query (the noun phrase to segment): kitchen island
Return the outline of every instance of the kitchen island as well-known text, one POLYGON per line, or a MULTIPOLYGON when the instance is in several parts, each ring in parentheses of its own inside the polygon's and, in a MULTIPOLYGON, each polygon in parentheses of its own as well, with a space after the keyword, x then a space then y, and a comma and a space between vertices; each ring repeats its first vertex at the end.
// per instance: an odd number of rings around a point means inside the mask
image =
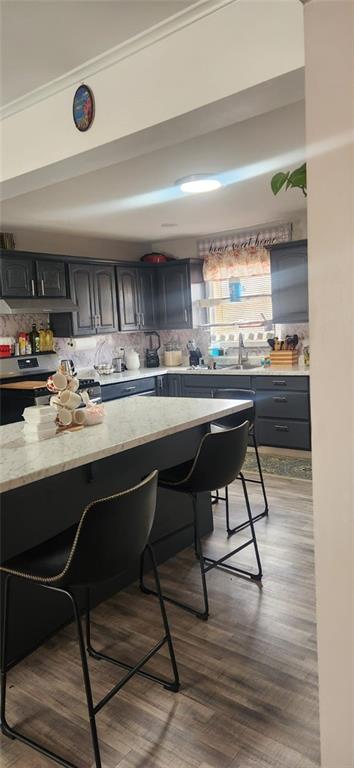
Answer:
MULTIPOLYGON (((0 427, 1 473, 1 562, 48 539, 78 522, 85 506, 91 501, 125 489, 138 482, 153 469, 163 469, 194 457, 201 438, 213 420, 249 408, 252 402, 245 400, 214 400, 194 398, 155 398, 134 397, 107 403, 104 423, 75 432, 65 432, 51 439, 38 442, 24 442, 21 422, 0 427)), ((52 634, 70 618, 66 601, 59 594, 55 602, 48 592, 18 579, 13 579, 15 611, 11 613, 9 638, 10 658, 13 663, 28 653, 52 634)), ((191 520, 189 497, 159 489, 155 523, 152 534, 152 540, 176 527, 176 517, 181 527, 191 520)), ((136 578, 139 564, 133 562, 131 569, 119 581, 109 582, 93 592, 93 602, 99 602, 136 578)), ((186 530, 161 546, 156 555, 161 562, 191 542, 191 530, 186 530)), ((212 529, 210 494, 200 494, 199 499, 202 534, 212 529)))

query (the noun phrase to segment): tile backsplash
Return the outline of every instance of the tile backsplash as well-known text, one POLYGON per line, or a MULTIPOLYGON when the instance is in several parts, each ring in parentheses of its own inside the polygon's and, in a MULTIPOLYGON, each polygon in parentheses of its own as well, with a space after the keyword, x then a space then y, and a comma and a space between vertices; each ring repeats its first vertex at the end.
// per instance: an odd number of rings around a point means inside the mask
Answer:
POLYGON ((0 337, 12 337, 17 338, 18 334, 21 332, 29 333, 31 331, 33 323, 35 323, 38 329, 41 324, 45 326, 49 317, 46 313, 29 314, 4 315, 0 315, 0 337))
MULTIPOLYGON (((116 356, 121 347, 127 349, 132 347, 139 353, 141 365, 144 365, 144 354, 149 342, 149 337, 142 332, 130 333, 125 332, 86 337, 82 339, 55 338, 55 346, 60 358, 72 358, 77 368, 91 367, 96 362, 110 362, 112 358, 116 356)), ((0 315, 0 336, 16 338, 21 331, 29 333, 34 322, 38 329, 41 324, 46 324, 50 316, 43 314, 5 315, 0 315)), ((186 345, 189 339, 194 339, 204 355, 207 353, 210 339, 209 332, 201 329, 189 329, 185 330, 160 331, 161 346, 160 355, 167 341, 175 338, 181 346, 183 355, 188 355, 186 345)), ((153 336, 153 345, 156 345, 157 339, 153 336)))
MULTIPOLYGON (((84 340, 61 338, 56 338, 56 348, 60 358, 72 358, 77 368, 86 368, 98 363, 110 362, 112 358, 116 357, 121 347, 127 348, 134 348, 139 354, 141 366, 143 366, 145 351, 149 343, 149 337, 142 333, 127 333, 123 332, 89 337, 84 340)), ((188 356, 186 344, 190 339, 194 339, 204 355, 207 354, 209 342, 209 333, 199 329, 191 329, 189 330, 175 330, 159 332, 161 342, 160 357, 166 343, 172 339, 176 339, 182 349, 182 355, 188 356)), ((153 347, 157 345, 157 339, 153 336, 153 347)))
MULTIPOLYGON (((144 354, 149 342, 149 337, 141 332, 129 333, 123 332, 87 337, 83 339, 56 338, 55 343, 56 349, 60 358, 72 358, 77 368, 91 367, 96 363, 110 362, 112 358, 116 357, 120 348, 134 348, 139 354, 141 365, 144 366, 144 354)), ((5 315, 0 315, 0 336, 11 337, 17 337, 20 331, 30 332, 34 322, 38 329, 41 324, 46 325, 49 315, 43 314, 5 315)), ((181 346, 183 355, 188 356, 186 345, 190 339, 194 339, 205 357, 210 345, 210 331, 202 329, 189 329, 183 330, 160 331, 161 346, 160 357, 166 342, 175 338, 181 346)), ((281 338, 285 338, 285 335, 297 333, 299 337, 299 353, 309 342, 309 323, 276 325, 275 334, 281 338)), ((252 349, 253 354, 264 355, 264 349, 252 349)), ((157 340, 153 338, 154 347, 157 340)))

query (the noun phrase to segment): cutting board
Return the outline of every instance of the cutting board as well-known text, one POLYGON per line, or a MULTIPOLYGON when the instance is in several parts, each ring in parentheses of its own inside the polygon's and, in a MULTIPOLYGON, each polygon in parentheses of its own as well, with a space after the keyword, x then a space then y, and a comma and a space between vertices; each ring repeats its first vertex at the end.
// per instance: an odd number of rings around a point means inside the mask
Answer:
POLYGON ((41 388, 46 387, 47 381, 22 381, 24 382, 18 381, 20 382, 13 382, 0 385, 0 388, 6 389, 28 391, 32 391, 41 388))

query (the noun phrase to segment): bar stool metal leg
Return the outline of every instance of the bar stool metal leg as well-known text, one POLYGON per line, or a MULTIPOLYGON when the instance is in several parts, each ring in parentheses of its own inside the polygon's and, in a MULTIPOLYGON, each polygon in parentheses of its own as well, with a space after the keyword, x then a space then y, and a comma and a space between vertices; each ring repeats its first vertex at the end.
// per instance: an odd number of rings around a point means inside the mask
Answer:
MULTIPOLYGON (((253 523, 269 515, 269 509, 268 502, 263 475, 256 437, 253 428, 249 434, 252 440, 255 453, 259 476, 259 480, 248 478, 244 478, 246 483, 250 482, 256 484, 261 485, 264 502, 264 510, 258 514, 252 516, 253 523)), ((225 501, 226 529, 229 537, 249 526, 248 520, 231 528, 229 506, 229 499, 228 488, 225 488, 225 496, 221 497, 218 492, 217 502, 220 499, 221 500, 225 501)))
MULTIPOLYGON (((32 739, 20 733, 16 730, 8 725, 5 712, 6 698, 7 666, 6 658, 8 629, 9 599, 9 583, 10 575, 6 575, 4 606, 4 619, 2 640, 1 669, 1 676, 2 680, 1 689, 1 729, 4 734, 12 739, 16 739, 29 746, 45 756, 66 768, 77 768, 74 763, 65 759, 53 751, 48 749, 32 739)), ((73 610, 78 636, 82 669, 88 710, 91 736, 95 761, 95 768, 102 768, 95 718, 95 709, 93 705, 92 694, 81 624, 79 612, 76 600, 72 593, 64 589, 56 588, 45 585, 39 584, 39 586, 64 594, 70 599, 73 610)))
POLYGON ((10 575, 5 575, 3 611, 3 628, 1 646, 1 694, 0 721, 1 729, 4 734, 12 739, 16 738, 11 734, 11 730, 7 724, 5 711, 6 705, 7 664, 6 656, 7 650, 8 628, 8 614, 10 579, 10 575))
MULTIPOLYGON (((176 660, 167 616, 162 594, 158 572, 155 557, 151 545, 147 545, 146 549, 150 554, 156 589, 155 593, 159 599, 160 608, 165 634, 161 641, 159 641, 149 653, 148 658, 144 657, 143 663, 139 662, 135 667, 96 650, 92 645, 91 638, 90 603, 89 589, 87 589, 86 610, 86 644, 88 655, 97 660, 105 660, 121 668, 128 670, 128 676, 122 680, 126 682, 128 677, 135 673, 160 684, 166 689, 175 692, 179 690, 180 684, 176 660), (173 673, 173 680, 168 680, 144 671, 141 667, 162 647, 164 643, 167 643, 169 651, 171 665, 173 673)), ((141 558, 140 570, 143 568, 144 558, 145 551, 141 558)))
POLYGON ((259 455, 258 446, 255 433, 253 428, 251 435, 255 452, 257 464, 260 480, 260 484, 261 484, 265 507, 264 510, 263 515, 268 515, 269 511, 268 501, 265 487, 262 469, 261 463, 259 455))
MULTIPOLYGON (((192 500, 193 510, 193 524, 183 527, 193 527, 194 531, 194 548, 199 564, 202 584, 203 604, 203 609, 199 610, 188 604, 171 597, 165 594, 162 595, 163 599, 186 610, 202 620, 207 620, 209 615, 208 595, 203 563, 204 561, 201 538, 199 531, 199 527, 197 505, 197 494, 188 493, 192 500)), ((158 596, 158 592, 147 587, 144 581, 144 563, 142 562, 140 573, 140 588, 143 593, 158 596)), ((152 543, 152 547, 160 541, 175 535, 179 530, 174 530, 160 539, 152 543)))
POLYGON ((245 478, 240 471, 239 477, 242 483, 248 517, 248 519, 243 525, 243 527, 249 526, 251 530, 251 538, 228 554, 217 560, 208 556, 204 556, 203 561, 210 564, 204 570, 205 573, 216 567, 229 570, 241 575, 247 576, 252 580, 258 581, 262 579, 262 569, 256 536, 254 525, 254 519, 252 515, 245 478), (257 572, 252 572, 226 563, 226 560, 233 556, 247 547, 253 543, 258 570, 257 572))
POLYGON ((84 640, 80 616, 76 600, 72 593, 68 591, 65 593, 71 598, 76 625, 80 652, 82 670, 86 696, 91 734, 92 743, 95 760, 96 768, 101 768, 101 760, 97 734, 97 730, 95 716, 95 711, 93 703, 92 692, 86 653, 84 640))

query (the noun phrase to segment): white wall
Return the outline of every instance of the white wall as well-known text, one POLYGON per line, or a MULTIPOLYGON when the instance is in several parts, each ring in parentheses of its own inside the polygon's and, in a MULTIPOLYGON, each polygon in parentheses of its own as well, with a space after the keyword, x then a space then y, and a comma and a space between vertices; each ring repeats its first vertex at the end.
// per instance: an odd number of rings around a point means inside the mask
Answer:
POLYGON ((50 169, 52 183, 60 162, 69 157, 73 160, 83 153, 216 101, 304 66, 302 12, 297 0, 252 0, 206 0, 196 9, 187 9, 185 17, 174 30, 168 26, 165 35, 161 27, 156 35, 134 47, 130 44, 118 54, 121 58, 102 68, 102 63, 89 64, 69 80, 53 83, 52 94, 9 116, 2 123, 3 160, 2 179, 10 179, 43 168, 50 169), (92 127, 85 134, 77 131, 72 120, 72 99, 76 88, 83 80, 92 88, 95 96, 96 114, 92 127))
POLYGON ((78 257, 125 260, 139 260, 142 255, 150 250, 150 244, 137 242, 130 242, 94 237, 89 237, 38 230, 23 230, 14 230, 16 249, 44 253, 59 254, 78 257))
MULTIPOLYGON (((178 258, 190 258, 198 256, 197 244, 198 239, 202 239, 207 236, 202 232, 199 238, 191 237, 179 238, 154 241, 151 245, 151 250, 168 254, 178 258)), ((307 218, 306 209, 302 212, 298 212, 293 216, 291 215, 286 218, 286 222, 291 221, 293 225, 293 240, 303 239, 307 237, 307 218)), ((288 195, 301 193, 288 191, 288 195)), ((262 224, 262 229, 268 225, 262 224)), ((255 222, 255 229, 257 229, 257 222, 255 222)))
POLYGON ((353 372, 354 286, 353 230, 354 130, 354 4, 349 0, 312 0, 305 5, 306 95, 308 161, 308 220, 311 351, 311 404, 312 420, 317 611, 322 768, 354 768, 354 489, 353 430, 354 376, 353 372))

